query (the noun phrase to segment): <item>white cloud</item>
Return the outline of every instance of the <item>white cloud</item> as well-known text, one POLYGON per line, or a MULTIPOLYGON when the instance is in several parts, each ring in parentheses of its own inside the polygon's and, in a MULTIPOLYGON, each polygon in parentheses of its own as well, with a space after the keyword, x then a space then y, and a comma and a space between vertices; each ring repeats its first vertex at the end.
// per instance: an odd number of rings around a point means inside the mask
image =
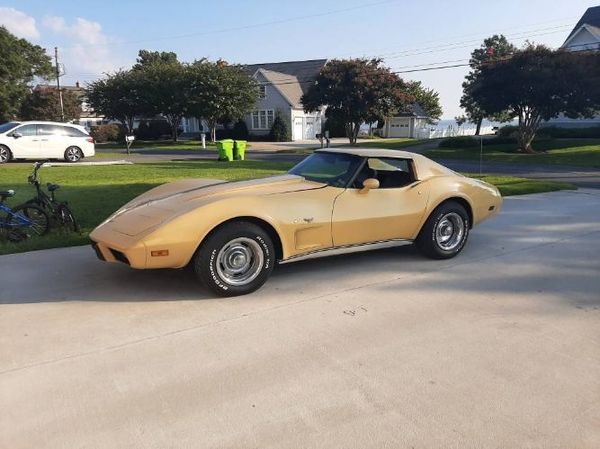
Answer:
POLYGON ((77 18, 70 23, 62 17, 56 16, 46 16, 42 22, 43 26, 54 34, 67 38, 69 42, 62 48, 59 47, 60 57, 66 68, 66 76, 72 80, 88 80, 100 77, 102 73, 115 70, 120 64, 110 48, 110 38, 103 32, 102 27, 99 23, 82 18, 77 18))
POLYGON ((60 33, 65 29, 66 25, 64 18, 56 16, 47 16, 43 19, 42 23, 44 27, 48 28, 52 31, 56 33, 60 33))
POLYGON ((8 7, 0 7, 0 25, 4 25, 9 31, 18 37, 28 39, 37 39, 41 36, 36 25, 36 20, 32 17, 16 9, 8 7))

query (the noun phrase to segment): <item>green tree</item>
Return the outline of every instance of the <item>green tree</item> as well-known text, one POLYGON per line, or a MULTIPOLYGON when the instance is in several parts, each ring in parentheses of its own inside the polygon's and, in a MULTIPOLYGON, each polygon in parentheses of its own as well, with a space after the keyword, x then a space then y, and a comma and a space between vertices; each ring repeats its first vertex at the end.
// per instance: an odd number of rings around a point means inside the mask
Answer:
POLYGON ((408 92, 414 97, 414 102, 419 104, 423 110, 428 114, 428 123, 434 123, 441 119, 443 111, 440 102, 439 93, 432 89, 427 88, 422 85, 421 81, 411 81, 406 83, 408 92))
POLYGON ((312 112, 320 110, 326 106, 326 118, 344 123, 346 134, 351 144, 355 144, 362 123, 373 123, 382 117, 388 117, 404 109, 415 99, 408 91, 407 86, 401 78, 382 65, 382 59, 349 59, 347 60, 332 60, 324 67, 314 83, 302 97, 302 102, 306 112, 312 112))
POLYGON ((85 95, 88 103, 94 111, 103 115, 110 119, 120 122, 125 129, 127 134, 133 133, 133 125, 135 117, 142 114, 143 108, 142 90, 144 86, 139 73, 132 71, 124 71, 122 70, 109 75, 105 78, 92 82, 87 86, 85 95))
POLYGON ((179 62, 176 53, 172 52, 164 52, 144 50, 140 50, 138 53, 138 56, 136 60, 136 64, 131 68, 134 70, 141 70, 146 67, 155 64, 178 64, 179 62))
POLYGON ((531 144, 540 125, 543 121, 555 118, 562 113, 571 118, 592 117, 600 110, 600 66, 598 53, 592 52, 579 52, 555 51, 543 46, 530 45, 522 50, 516 51, 510 58, 483 65, 475 81, 469 86, 468 93, 487 116, 503 113, 508 113, 510 117, 518 117, 517 136, 520 152, 534 153, 531 144))
POLYGON ((204 118, 208 123, 211 130, 211 140, 216 141, 216 125, 221 124, 235 122, 253 109, 258 99, 258 89, 256 81, 245 72, 240 66, 230 65, 223 61, 211 62, 204 60, 194 62, 189 68, 190 72, 189 80, 191 105, 189 110, 194 116, 204 118))
POLYGON ((269 136, 272 141, 279 142, 286 142, 291 140, 290 130, 287 123, 284 119, 279 111, 275 115, 270 131, 269 136))
POLYGON ((189 113, 192 104, 191 95, 191 73, 189 67, 178 62, 158 62, 146 65, 142 70, 131 70, 140 78, 140 99, 139 106, 144 115, 148 117, 159 115, 163 116, 170 126, 173 141, 177 141, 179 128, 184 117, 189 113))
POLYGON ((0 25, 0 122, 14 119, 19 112, 22 103, 30 91, 30 85, 35 77, 46 79, 52 79, 53 70, 50 58, 42 47, 32 44, 26 40, 17 38, 4 27, 0 25))
MULTIPOLYGON (((60 100, 57 89, 48 87, 42 88, 32 90, 21 105, 20 118, 26 120, 39 120, 60 121, 62 120, 60 104, 60 100)), ((81 100, 79 96, 70 90, 62 90, 62 96, 64 111, 65 121, 78 120, 81 114, 81 100)))
POLYGON ((487 116, 475 99, 470 93, 472 85, 476 83, 483 67, 487 64, 508 58, 518 49, 508 41, 504 35, 494 35, 485 39, 481 46, 473 51, 469 63, 471 70, 463 83, 463 94, 460 101, 461 107, 465 110, 467 120, 476 125, 476 135, 480 134, 482 122, 486 117, 497 121, 505 121, 510 120, 505 110, 491 116, 487 116))

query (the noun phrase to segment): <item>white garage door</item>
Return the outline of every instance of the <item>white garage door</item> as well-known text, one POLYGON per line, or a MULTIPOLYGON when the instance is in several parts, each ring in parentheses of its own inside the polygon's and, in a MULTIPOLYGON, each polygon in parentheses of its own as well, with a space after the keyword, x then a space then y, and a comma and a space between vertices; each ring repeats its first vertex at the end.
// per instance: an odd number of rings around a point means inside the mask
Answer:
POLYGON ((388 137, 410 137, 410 123, 409 119, 392 119, 389 126, 389 133, 388 137))

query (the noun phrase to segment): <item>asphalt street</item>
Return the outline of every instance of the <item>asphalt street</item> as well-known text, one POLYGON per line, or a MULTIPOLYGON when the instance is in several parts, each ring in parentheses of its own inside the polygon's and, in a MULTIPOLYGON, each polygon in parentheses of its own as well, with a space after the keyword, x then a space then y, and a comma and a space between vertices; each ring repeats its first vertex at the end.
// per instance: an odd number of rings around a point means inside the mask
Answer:
POLYGON ((254 294, 232 299, 216 298, 196 283, 188 271, 139 271, 98 261, 88 246, 0 256, 0 448, 337 448, 558 448, 597 449, 600 441, 600 190, 580 190, 508 198, 500 215, 473 230, 463 254, 449 261, 427 261, 410 246, 280 266, 266 285, 254 294))

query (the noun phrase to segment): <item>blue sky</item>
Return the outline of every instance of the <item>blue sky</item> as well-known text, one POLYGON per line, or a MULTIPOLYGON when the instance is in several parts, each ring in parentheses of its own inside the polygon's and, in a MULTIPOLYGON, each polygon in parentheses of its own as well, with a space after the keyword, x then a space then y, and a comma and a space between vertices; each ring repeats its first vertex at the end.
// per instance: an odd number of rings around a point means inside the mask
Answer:
MULTIPOLYGON (((556 47, 560 45, 587 7, 599 5, 599 0, 542 1, 536 0, 473 1, 343 0, 304 0, 300 2, 277 0, 246 1, 234 0, 209 1, 107 0, 92 2, 57 0, 0 0, 0 23, 16 34, 48 48, 59 47, 66 70, 65 83, 84 82, 102 76, 103 72, 130 66, 140 48, 175 51, 184 62, 205 57, 240 63, 274 62, 287 60, 380 55, 394 70, 409 70, 429 64, 466 62, 472 49, 480 44, 483 38, 494 33, 503 33, 517 45, 522 45, 526 39, 556 47)), ((466 67, 400 74, 407 79, 416 79, 440 92, 445 118, 452 118, 461 112, 458 103, 466 67)))

